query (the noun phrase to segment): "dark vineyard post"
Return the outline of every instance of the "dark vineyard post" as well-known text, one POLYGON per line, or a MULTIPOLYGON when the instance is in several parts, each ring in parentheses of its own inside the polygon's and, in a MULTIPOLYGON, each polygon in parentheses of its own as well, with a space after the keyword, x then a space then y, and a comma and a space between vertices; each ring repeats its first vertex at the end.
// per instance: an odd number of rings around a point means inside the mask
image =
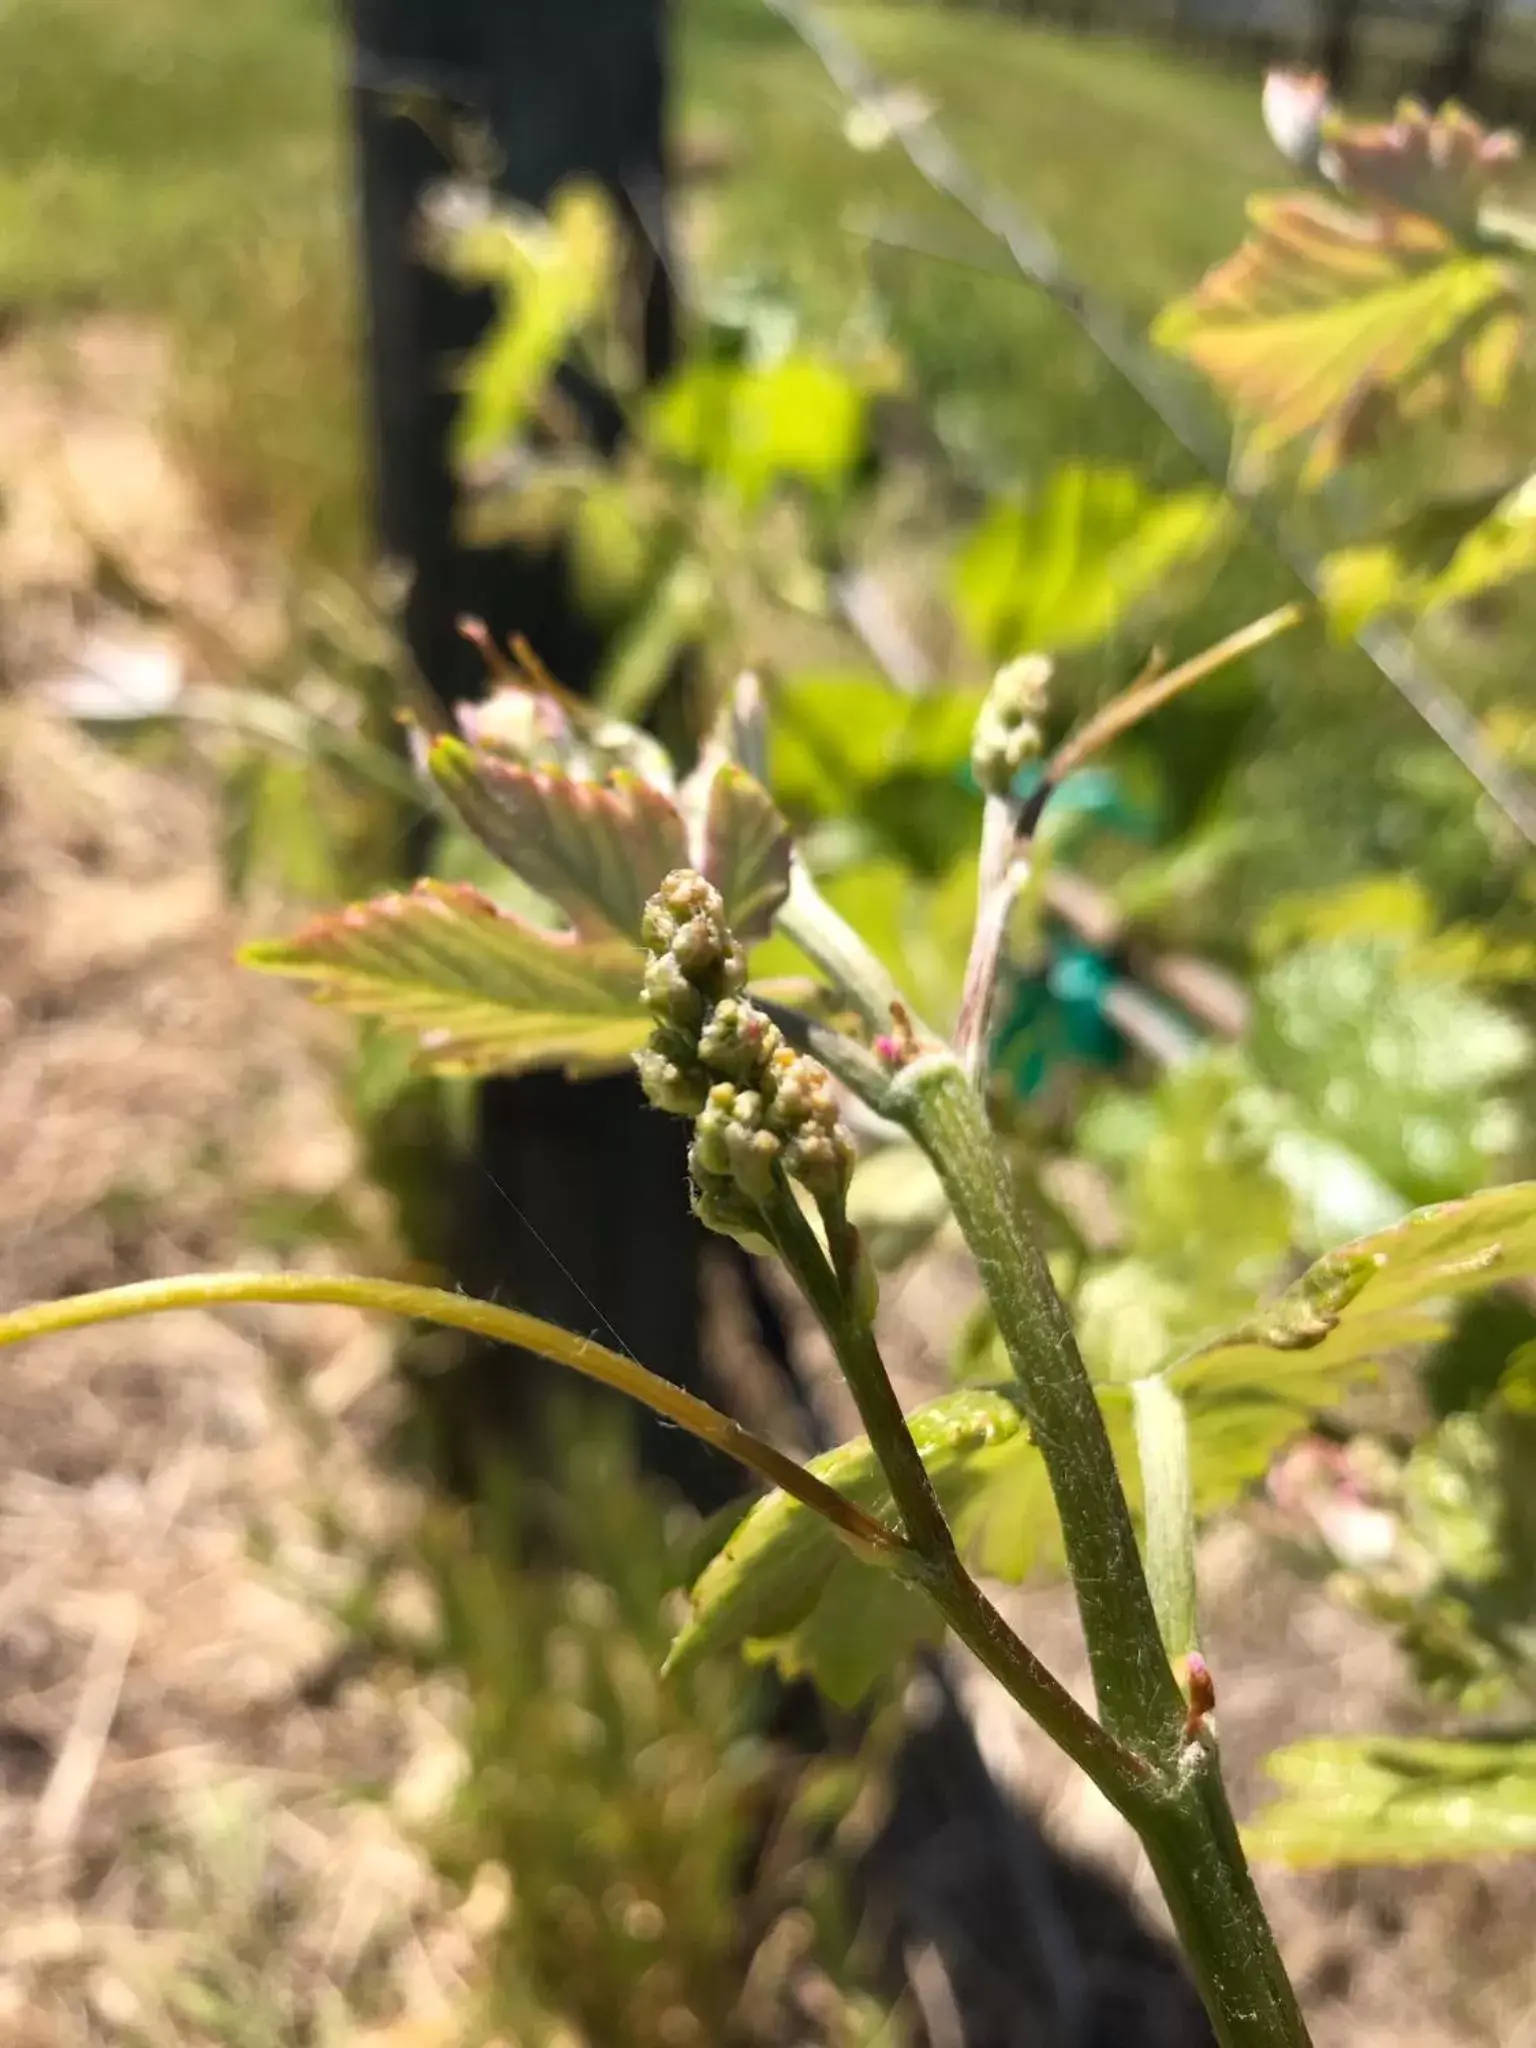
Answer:
MULTIPOLYGON (((619 204, 632 244, 644 356, 653 375, 665 368, 672 349, 672 306, 665 259, 663 0, 348 0, 377 530, 382 550, 410 576, 404 629, 417 666, 445 701, 478 693, 482 664, 456 628, 463 613, 483 617, 498 636, 521 631, 556 675, 578 691, 590 684, 601 642, 575 601, 559 552, 468 548, 456 532, 456 491, 448 454, 455 364, 485 328, 489 302, 451 285, 418 258, 421 201, 447 172, 438 116, 468 121, 491 140, 497 186, 510 198, 539 205, 569 177, 599 178, 619 204)), ((543 1074, 491 1083, 479 1092, 475 1158, 466 1165, 457 1277, 468 1288, 628 1347, 676 1380, 699 1383, 699 1234, 687 1209, 683 1152, 675 1121, 647 1113, 629 1076, 578 1084, 543 1074)), ((543 1377, 533 1360, 517 1372, 490 1357, 469 1360, 440 1387, 433 1421, 453 1475, 472 1485, 479 1451, 504 1446, 530 1418, 523 1390, 543 1377)), ((734 1486, 729 1472, 677 1432, 651 1431, 646 1458, 707 1509, 734 1486)), ((613 442, 618 420, 598 389, 571 387, 598 438, 613 442)))
POLYGON ((1340 101, 1348 97, 1356 84, 1362 16, 1361 0, 1324 0, 1320 12, 1320 43, 1317 65, 1326 78, 1333 96, 1340 101))
MULTIPOLYGON (((465 611, 526 635, 551 669, 578 690, 591 681, 601 644, 574 602, 558 555, 467 549, 455 535, 455 490, 447 455, 454 362, 484 328, 488 305, 449 286, 416 259, 414 226, 423 197, 448 166, 428 132, 401 108, 421 93, 481 121, 497 144, 505 193, 537 204, 571 174, 597 175, 617 197, 632 231, 648 367, 660 374, 672 353, 672 305, 665 264, 663 0, 347 0, 356 66, 353 84, 379 543, 413 578, 404 627, 418 667, 445 700, 477 692, 480 662, 455 627, 465 611)), ((962 2030, 972 2048, 1008 2048, 1027 2033, 1048 2042, 1088 2039, 1099 2006, 1065 1897, 1136 1983, 1178 1981, 1164 1945, 1139 1926, 1120 1897, 1081 1872, 1064 1873, 1031 1824, 995 1784, 941 1662, 924 1660, 924 1696, 894 1766, 886 1822, 861 1858, 855 1884, 891 1997, 902 1995, 913 1956, 928 1959, 962 2020, 917 2032, 929 2046, 962 2030)), ((467 1291, 504 1300, 626 1348, 671 1379, 700 1387, 700 1239, 685 1200, 684 1123, 646 1111, 629 1077, 578 1084, 543 1075, 494 1083, 480 1090, 475 1157, 468 1163, 458 1276, 467 1291)), ((431 1421, 452 1482, 474 1489, 481 1453, 520 1447, 530 1415, 521 1391, 540 1380, 538 1360, 509 1372, 504 1354, 470 1361, 437 1387, 431 1421)), ((681 1433, 652 1426, 641 1447, 647 1463, 706 1512, 737 1492, 735 1475, 681 1433)), ((805 1690, 792 1687, 776 1704, 778 1727, 815 1749, 834 1734, 805 1690)), ((1192 1994, 1164 1996, 1175 2031, 1136 2034, 1154 2048, 1207 2040, 1192 1994)), ((746 1264, 764 1345, 787 1363, 772 1300, 746 1264)), ((601 435, 618 433, 599 391, 571 389, 601 435)))
POLYGON ((1444 41, 1426 81, 1425 95, 1430 105, 1439 105, 1450 99, 1476 103, 1485 65, 1487 45, 1499 15, 1498 0, 1460 0, 1445 30, 1444 41))

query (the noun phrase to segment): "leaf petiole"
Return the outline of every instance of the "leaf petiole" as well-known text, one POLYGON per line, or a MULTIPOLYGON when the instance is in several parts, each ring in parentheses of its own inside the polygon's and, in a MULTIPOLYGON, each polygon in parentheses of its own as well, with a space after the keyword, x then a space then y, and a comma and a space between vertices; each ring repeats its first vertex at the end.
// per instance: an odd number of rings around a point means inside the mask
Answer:
POLYGON ((860 1552, 882 1562, 895 1563, 906 1557, 909 1547, 898 1534, 771 1445, 682 1388, 604 1346, 522 1312, 425 1285, 356 1276, 225 1272, 140 1282, 13 1310, 0 1316, 0 1347, 39 1337, 165 1311, 210 1308, 243 1303, 282 1305, 327 1304, 408 1317, 460 1330, 532 1352, 632 1398, 707 1443, 825 1518, 860 1552))

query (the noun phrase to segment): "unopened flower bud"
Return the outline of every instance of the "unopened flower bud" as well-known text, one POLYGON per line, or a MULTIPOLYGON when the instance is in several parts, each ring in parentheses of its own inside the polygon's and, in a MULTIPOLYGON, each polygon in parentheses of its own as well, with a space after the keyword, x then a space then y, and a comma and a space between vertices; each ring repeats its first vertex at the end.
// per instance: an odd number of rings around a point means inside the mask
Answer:
POLYGON ((642 982, 642 1003, 657 1023, 673 1027, 694 1042, 705 1022, 706 998, 692 983, 671 951, 660 954, 649 963, 642 982))
POLYGON ((712 1176, 729 1179, 734 1171, 726 1133, 731 1126, 737 1091, 730 1083, 716 1083, 709 1087, 706 1099, 697 1112, 693 1144, 690 1150, 689 1162, 696 1179, 712 1176))
POLYGON ((972 742, 971 769, 978 785, 987 795, 1006 795, 1020 769, 1043 752, 1044 738, 1040 722, 1047 708, 1052 663, 1044 655, 1032 654, 1014 660, 997 672, 977 720, 972 742))
POLYGON ((837 1103, 828 1072, 812 1057, 789 1052, 775 1056, 769 1071, 773 1125, 782 1131, 792 1133, 806 1125, 817 1125, 829 1129, 836 1125, 838 1114, 837 1103))
POLYGON ((724 1081, 710 1088, 706 1104, 697 1117, 690 1165, 697 1179, 729 1179, 745 1199, 756 1204, 766 1201, 773 1193, 776 1170, 783 1150, 779 1137, 762 1126, 763 1098, 753 1090, 739 1090, 724 1081))
POLYGON ((699 1058, 707 1068, 743 1086, 760 1082, 783 1041, 777 1026, 750 1002, 729 997, 718 1002, 699 1039, 699 1058))
POLYGON ((768 1126, 784 1141, 783 1162, 786 1171, 820 1199, 841 1200, 855 1163, 852 1141, 840 1120, 836 1095, 828 1072, 813 1058, 781 1045, 770 1062, 765 1080, 768 1126))
POLYGON ((672 941, 671 954, 689 981, 715 997, 736 993, 743 985, 745 980, 745 960, 741 949, 721 920, 702 915, 690 919, 679 926, 672 941))
POLYGON ((736 1123, 726 1132, 726 1143, 731 1160, 733 1178, 739 1190, 748 1201, 758 1204, 768 1201, 774 1193, 776 1173, 783 1149, 778 1138, 762 1127, 750 1129, 736 1123))
POLYGON ((680 926, 696 917, 702 917, 724 930, 724 909, 722 899, 710 883, 693 869, 684 868, 670 871, 648 902, 642 918, 642 940, 652 952, 664 951, 671 944, 680 926))
POLYGON ((643 1091, 653 1107, 671 1114, 694 1117, 705 1107, 709 1088, 709 1077, 703 1069, 684 1061, 675 1060, 653 1045, 635 1054, 635 1064, 643 1091))
POLYGON ((840 1202, 845 1196, 854 1165, 853 1147, 846 1131, 839 1124, 830 1129, 817 1125, 809 1125, 798 1131, 784 1146, 784 1165, 787 1173, 802 1184, 818 1201, 840 1202))

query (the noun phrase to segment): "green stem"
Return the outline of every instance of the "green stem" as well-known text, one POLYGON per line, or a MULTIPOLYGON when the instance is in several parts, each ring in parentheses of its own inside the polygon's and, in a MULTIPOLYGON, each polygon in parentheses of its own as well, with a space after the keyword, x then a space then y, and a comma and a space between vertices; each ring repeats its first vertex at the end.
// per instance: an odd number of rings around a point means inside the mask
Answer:
POLYGON ((957 1636, 1015 1700, 1119 1809, 1129 1815, 1152 1776, 1146 1764, 1093 1719, 1021 1640, 967 1572, 892 1385, 859 1290, 855 1266, 858 1254, 856 1233, 835 1214, 827 1220, 836 1271, 788 1189, 763 1211, 770 1236, 829 1337, 917 1558, 900 1567, 931 1598, 957 1636))
POLYGON ((889 1483, 910 1544, 929 1562, 937 1562, 954 1552, 953 1537, 888 1375, 870 1321, 856 1306, 851 1227, 834 1219, 828 1230, 837 1269, 829 1261, 790 1189, 782 1187, 762 1210, 769 1236, 831 1341, 868 1437, 889 1483))
POLYGON ((954 1049, 968 1076, 979 1085, 988 1067, 992 1020, 998 981, 1012 909, 1028 876, 1028 863, 1014 858, 1020 819, 1020 806, 1009 796, 988 795, 985 803, 978 882, 978 907, 954 1038, 954 1049))
MULTIPOLYGON (((1110 1734, 1147 1767, 1147 1779, 1116 1801, 1147 1849, 1222 2048, 1307 2048, 1308 2034, 1249 1871, 1218 1769, 1210 1727, 1191 1727, 1164 1646, 1107 1433, 1065 1309, 1018 1205, 979 1098, 948 1052, 925 1055, 898 1073, 873 1106, 908 1129, 937 1169, 982 1276, 1019 1384, 1021 1399, 1050 1476, 1103 1719, 1110 1734)), ((1018 1703, 1034 1714, 1034 1703, 999 1671, 1018 1703)))
POLYGON ((1029 1648, 955 1557, 953 1563, 923 1585, 954 1633, 1011 1698, 1134 1826, 1144 1805, 1150 1773, 1143 1760, 1094 1719, 1029 1648))
POLYGON ((1188 1424, 1182 1401, 1162 1374, 1154 1374, 1131 1384, 1131 1400, 1138 1459, 1141 1471, 1146 1572, 1163 1642, 1170 1660, 1182 1659, 1198 1645, 1194 1534, 1194 1514, 1188 1424))
POLYGON ((792 856, 789 896, 777 913, 777 924, 844 995, 851 999, 872 1031, 880 1034, 891 1029, 893 1015, 905 1009, 898 987, 867 945, 822 895, 799 853, 792 856))
POLYGON ((890 1561, 904 1558, 908 1546, 880 1522, 772 1446, 692 1395, 619 1353, 522 1312, 423 1285, 351 1276, 228 1272, 140 1282, 0 1314, 0 1347, 38 1337, 159 1312, 246 1303, 339 1305, 433 1322, 533 1352, 626 1395, 703 1440, 832 1522, 854 1545, 890 1561))
POLYGON ((1221 2048, 1310 2048, 1310 2035, 1250 1873, 1226 1795, 1213 1742, 1209 1737, 1189 1744, 1186 1780, 1175 1799, 1155 1804, 1134 1820, 1221 2048))
POLYGON ((1141 1750, 1155 1769, 1172 1765, 1182 1739, 1185 1706, 1165 1655, 1130 1516, 1099 1405, 1042 1254, 1025 1224, 981 1103, 952 1054, 922 1056, 898 1074, 884 1094, 883 1112, 906 1127, 931 1160, 946 1190, 957 1223, 975 1258, 1020 1388, 1022 1403, 1052 1483, 1101 1711, 1108 1728, 1141 1750))

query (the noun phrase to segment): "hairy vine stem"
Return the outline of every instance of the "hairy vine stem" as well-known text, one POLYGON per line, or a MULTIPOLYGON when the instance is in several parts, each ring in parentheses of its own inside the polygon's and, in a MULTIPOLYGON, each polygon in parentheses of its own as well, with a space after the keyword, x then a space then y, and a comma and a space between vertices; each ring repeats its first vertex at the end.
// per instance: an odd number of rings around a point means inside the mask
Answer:
MULTIPOLYGON (((934 1165, 985 1286, 1055 1498, 1103 1722, 1113 1759, 1132 1758, 1132 1775, 1106 1781, 1099 1756, 1086 1754, 1077 1725, 1049 1717, 1054 1704, 1032 1657, 961 1567, 925 1583, 953 1628, 1023 1708, 1083 1767, 1133 1826, 1148 1853, 1222 2048, 1308 2048, 1308 2032, 1248 1868, 1223 1785, 1212 1727, 1181 1692, 1168 1656, 1193 1628, 1191 1523, 1172 1526, 1177 1503, 1167 1487, 1149 1537, 1169 1563, 1162 1614, 1154 1603, 1102 1415, 1065 1308, 1019 1203, 978 1092, 953 1051, 930 1039, 885 1061, 834 1031, 810 1024, 801 1033, 815 1055, 876 1114, 906 1129, 934 1165)), ((863 973, 867 950, 814 889, 803 889, 781 911, 782 926, 816 959, 837 959, 842 984, 868 1016, 880 1002, 884 970, 863 973)), ((1172 1439, 1156 1414, 1139 1419, 1166 1450, 1172 1439)), ((871 1429, 900 1507, 895 1466, 871 1429)))

